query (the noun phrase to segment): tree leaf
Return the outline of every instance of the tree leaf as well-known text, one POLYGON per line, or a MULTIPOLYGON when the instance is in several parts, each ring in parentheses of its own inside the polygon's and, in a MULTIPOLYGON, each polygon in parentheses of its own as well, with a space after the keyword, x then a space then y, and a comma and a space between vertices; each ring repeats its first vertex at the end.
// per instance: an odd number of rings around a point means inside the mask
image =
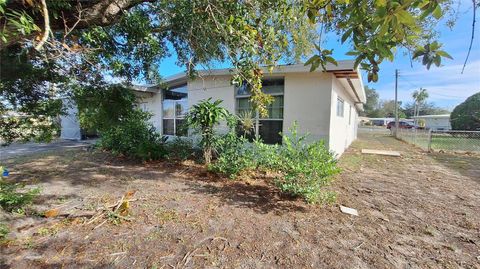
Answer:
POLYGON ((385 7, 387 3, 387 1, 385 0, 375 0, 375 7, 385 7))
POLYGON ((413 59, 415 59, 423 55, 424 54, 424 50, 423 49, 421 50, 416 50, 413 55, 412 58, 413 59))
POLYGON ((415 25, 415 20, 413 16, 408 12, 404 10, 399 10, 396 14, 397 17, 399 21, 405 24, 410 25, 415 25))
POLYGON ((319 56, 317 55, 315 55, 310 58, 310 59, 305 62, 304 66, 310 65, 311 64, 319 58, 319 56))
POLYGON ((434 9, 432 15, 435 17, 433 18, 439 19, 441 18, 443 14, 442 15, 442 11, 440 5, 437 4, 436 8, 434 9))
POLYGON ((439 56, 453 60, 453 57, 451 55, 444 51, 440 50, 438 52, 437 50, 437 55, 439 55, 439 56))
POLYGON ((353 31, 353 28, 348 29, 344 34, 343 34, 341 39, 341 43, 343 43, 349 38, 353 31))

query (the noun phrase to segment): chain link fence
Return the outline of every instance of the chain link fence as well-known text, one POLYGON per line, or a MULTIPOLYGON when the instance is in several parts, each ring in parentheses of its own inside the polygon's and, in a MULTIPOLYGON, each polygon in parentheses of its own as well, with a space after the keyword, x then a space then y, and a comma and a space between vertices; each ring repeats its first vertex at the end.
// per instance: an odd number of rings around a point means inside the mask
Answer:
MULTIPOLYGON (((415 145, 427 151, 441 151, 439 150, 447 151, 470 152, 480 152, 480 131, 458 131, 460 130, 437 131, 421 129, 399 129, 397 135, 399 139, 415 145)), ((394 128, 392 128, 392 135, 394 132, 394 128)))

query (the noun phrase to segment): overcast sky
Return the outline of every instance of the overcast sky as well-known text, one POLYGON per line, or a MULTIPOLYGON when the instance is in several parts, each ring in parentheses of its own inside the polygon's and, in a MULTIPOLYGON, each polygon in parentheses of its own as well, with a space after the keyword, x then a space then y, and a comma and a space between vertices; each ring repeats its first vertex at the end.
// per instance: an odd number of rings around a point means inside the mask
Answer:
MULTIPOLYGON (((363 82, 378 91, 381 99, 394 99, 394 75, 395 69, 399 69, 399 100, 405 103, 412 101, 411 95, 413 91, 421 87, 426 88, 430 96, 428 100, 439 106, 452 110, 457 105, 462 102, 469 96, 480 91, 480 21, 477 14, 476 37, 465 72, 461 74, 462 67, 467 54, 471 34, 472 16, 471 0, 462 0, 455 27, 450 30, 444 23, 440 23, 436 26, 440 33, 439 40, 444 45, 444 49, 455 59, 443 59, 441 67, 432 66, 429 71, 419 63, 413 62, 412 68, 410 59, 401 52, 397 53, 395 61, 382 63, 378 83, 367 83, 365 74, 363 82)), ((334 56, 337 60, 352 59, 344 53, 349 50, 349 45, 341 45, 336 36, 328 35, 323 45, 326 49, 334 48, 334 56)), ((172 55, 163 62, 160 68, 161 75, 168 76, 185 70, 176 65, 176 56, 172 55)), ((212 68, 222 68, 228 66, 227 64, 218 64, 212 68)))

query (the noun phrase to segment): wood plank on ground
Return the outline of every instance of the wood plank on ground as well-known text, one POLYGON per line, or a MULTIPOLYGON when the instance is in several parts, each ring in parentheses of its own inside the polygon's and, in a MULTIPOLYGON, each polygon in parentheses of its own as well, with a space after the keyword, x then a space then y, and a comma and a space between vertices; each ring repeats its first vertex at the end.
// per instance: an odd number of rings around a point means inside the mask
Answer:
POLYGON ((358 211, 355 209, 347 207, 340 205, 340 208, 341 212, 345 213, 346 214, 355 215, 353 216, 358 216, 358 211))
POLYGON ((400 152, 396 151, 379 150, 371 149, 362 149, 362 154, 370 154, 381 155, 390 156, 399 157, 401 156, 400 152))

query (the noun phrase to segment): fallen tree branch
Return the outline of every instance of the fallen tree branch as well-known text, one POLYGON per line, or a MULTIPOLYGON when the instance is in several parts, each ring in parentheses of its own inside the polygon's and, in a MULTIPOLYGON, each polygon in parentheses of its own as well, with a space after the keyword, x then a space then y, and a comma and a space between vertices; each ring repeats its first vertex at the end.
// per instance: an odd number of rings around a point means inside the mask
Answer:
POLYGON ((228 242, 228 241, 226 238, 222 237, 208 237, 206 238, 205 238, 198 243, 196 245, 193 250, 190 251, 186 253, 182 260, 178 262, 176 267, 174 268, 179 268, 184 267, 189 263, 191 259, 194 255, 193 255, 199 248, 202 244, 209 240, 212 242, 216 240, 222 240, 228 242))

